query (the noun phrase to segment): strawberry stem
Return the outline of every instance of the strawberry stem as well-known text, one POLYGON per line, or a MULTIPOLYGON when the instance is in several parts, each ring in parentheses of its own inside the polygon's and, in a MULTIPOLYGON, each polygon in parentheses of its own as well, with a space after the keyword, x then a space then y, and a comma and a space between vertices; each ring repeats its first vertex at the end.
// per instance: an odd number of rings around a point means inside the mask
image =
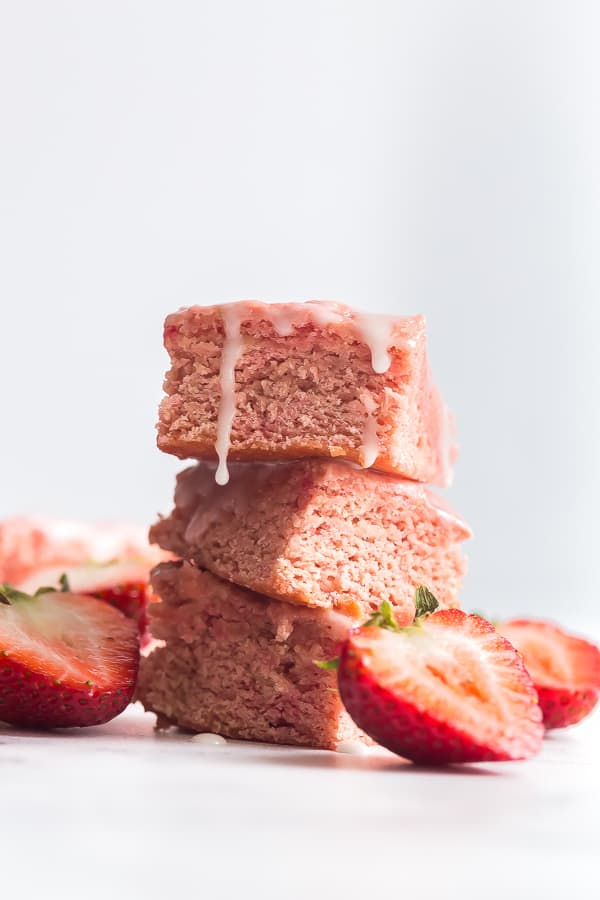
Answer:
MULTIPOLYGON (((396 632, 404 630, 398 623, 395 617, 392 605, 388 600, 383 600, 379 607, 364 623, 363 627, 378 627, 396 632)), ((438 601, 433 593, 426 586, 420 585, 415 589, 415 616, 413 625, 419 625, 422 618, 435 611, 439 605, 438 601)), ((339 668, 340 659, 337 657, 329 660, 314 660, 314 664, 325 670, 335 670, 339 668)))
POLYGON ((371 615, 365 622, 363 627, 370 627, 374 626, 383 628, 394 631, 399 631, 400 627, 397 622, 394 615, 392 605, 388 600, 384 600, 380 605, 378 610, 371 615))

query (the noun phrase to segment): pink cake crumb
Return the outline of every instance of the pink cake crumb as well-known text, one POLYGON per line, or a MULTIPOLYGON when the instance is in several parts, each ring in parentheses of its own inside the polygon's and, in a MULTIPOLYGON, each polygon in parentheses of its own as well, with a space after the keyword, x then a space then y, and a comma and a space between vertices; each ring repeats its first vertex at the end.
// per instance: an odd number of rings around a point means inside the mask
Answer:
POLYGON ((150 531, 151 540, 182 558, 192 559, 218 576, 273 598, 307 606, 331 608, 363 620, 385 600, 391 601, 400 624, 410 624, 414 616, 414 589, 421 583, 431 588, 442 606, 456 606, 466 564, 459 544, 471 534, 467 526, 436 497, 419 484, 380 473, 368 472, 345 463, 325 460, 304 460, 285 463, 232 463, 229 482, 225 487, 214 484, 214 464, 200 463, 178 475, 174 508, 169 517, 159 520, 150 531))
POLYGON ((147 710, 155 712, 161 725, 173 724, 191 731, 216 733, 230 738, 333 749, 342 741, 358 740, 370 743, 344 710, 336 688, 336 675, 317 666, 314 661, 334 658, 353 621, 330 610, 305 608, 270 599, 228 583, 188 562, 161 563, 153 572, 152 587, 163 600, 152 608, 152 633, 165 643, 141 661, 137 695, 147 710))
POLYGON ((452 420, 432 382, 427 359, 425 319, 421 316, 391 317, 362 314, 340 304, 315 302, 267 305, 253 300, 240 303, 184 309, 167 317, 163 337, 172 362, 164 383, 167 395, 161 403, 158 427, 158 448, 181 458, 221 459, 220 475, 225 481, 227 460, 259 459, 276 460, 303 457, 337 457, 419 481, 447 486, 455 456, 452 420))

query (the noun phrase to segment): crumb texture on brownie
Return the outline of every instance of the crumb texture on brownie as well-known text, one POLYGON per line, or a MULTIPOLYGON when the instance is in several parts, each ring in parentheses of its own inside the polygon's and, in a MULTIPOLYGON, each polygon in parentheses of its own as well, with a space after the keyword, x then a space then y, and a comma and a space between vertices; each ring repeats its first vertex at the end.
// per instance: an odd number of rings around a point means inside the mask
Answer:
POLYGON ((422 316, 402 317, 366 316, 341 305, 324 303, 270 304, 251 301, 214 307, 190 307, 167 317, 163 337, 172 362, 164 383, 166 395, 159 408, 158 447, 181 458, 220 459, 216 474, 221 484, 227 481, 227 459, 282 459, 302 456, 342 458, 420 481, 447 485, 454 459, 453 422, 431 380, 425 346, 425 322, 422 316))
POLYGON ((391 601, 401 624, 410 624, 414 615, 414 588, 419 584, 429 585, 443 606, 455 606, 467 565, 459 544, 471 534, 467 526, 436 497, 421 485, 331 460, 304 460, 285 463, 232 464, 230 482, 225 488, 214 484, 214 464, 200 463, 178 474, 173 513, 155 523, 150 532, 150 539, 179 556, 193 560, 221 577, 272 597, 294 603, 336 609, 363 620, 385 600, 391 601))
POLYGON ((358 739, 370 742, 346 714, 337 692, 335 673, 321 669, 314 662, 335 657, 353 621, 329 610, 313 610, 269 599, 221 580, 188 562, 160 564, 153 572, 152 585, 163 601, 152 610, 152 630, 157 639, 166 642, 142 660, 137 695, 147 710, 156 713, 162 725, 170 723, 192 731, 216 733, 233 738, 334 749, 340 741, 358 739))

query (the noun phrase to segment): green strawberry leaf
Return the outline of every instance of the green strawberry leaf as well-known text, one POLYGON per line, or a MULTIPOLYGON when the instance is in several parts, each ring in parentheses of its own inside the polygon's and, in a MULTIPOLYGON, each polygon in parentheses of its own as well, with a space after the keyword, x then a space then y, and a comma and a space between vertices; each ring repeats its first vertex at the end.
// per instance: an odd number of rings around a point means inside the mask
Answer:
POLYGON ((11 605, 16 602, 29 601, 40 594, 47 592, 53 591, 56 589, 48 587, 44 588, 39 588, 33 596, 17 589, 8 584, 0 584, 0 602, 6 605, 11 605))
POLYGON ((41 586, 31 595, 15 588, 8 584, 0 584, 0 603, 7 605, 11 605, 17 602, 30 601, 46 593, 55 593, 57 588, 48 586, 41 586))
POLYGON ((66 573, 63 573, 59 579, 59 583, 61 588, 61 592, 70 592, 71 588, 66 573))
POLYGON ((28 601, 32 599, 30 595, 15 588, 8 584, 0 584, 0 601, 6 605, 10 605, 15 602, 28 601))
POLYGON ((439 602, 433 593, 424 585, 419 585, 415 591, 415 620, 434 612, 439 606, 439 602))
POLYGON ((315 660, 314 663, 320 668, 326 670, 337 670, 339 666, 340 661, 339 657, 337 657, 327 660, 315 660))
POLYGON ((394 631, 399 631, 399 626, 394 616, 392 605, 388 600, 384 600, 380 605, 378 610, 369 617, 364 624, 364 627, 370 627, 374 626, 383 628, 394 631))

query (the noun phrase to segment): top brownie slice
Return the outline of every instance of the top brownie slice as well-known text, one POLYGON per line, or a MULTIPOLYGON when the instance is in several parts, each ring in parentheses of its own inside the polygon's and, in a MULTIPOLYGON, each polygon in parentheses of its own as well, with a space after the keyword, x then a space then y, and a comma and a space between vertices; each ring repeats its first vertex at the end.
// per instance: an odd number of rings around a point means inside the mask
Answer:
POLYGON ((427 359, 424 317, 390 317, 360 314, 342 305, 326 303, 268 304, 250 301, 211 307, 194 306, 167 316, 163 338, 172 362, 164 384, 166 395, 161 404, 158 427, 158 448, 181 458, 219 459, 218 482, 227 483, 227 458, 275 460, 304 457, 337 457, 416 480, 445 486, 449 483, 455 454, 450 417, 431 379, 427 359))

